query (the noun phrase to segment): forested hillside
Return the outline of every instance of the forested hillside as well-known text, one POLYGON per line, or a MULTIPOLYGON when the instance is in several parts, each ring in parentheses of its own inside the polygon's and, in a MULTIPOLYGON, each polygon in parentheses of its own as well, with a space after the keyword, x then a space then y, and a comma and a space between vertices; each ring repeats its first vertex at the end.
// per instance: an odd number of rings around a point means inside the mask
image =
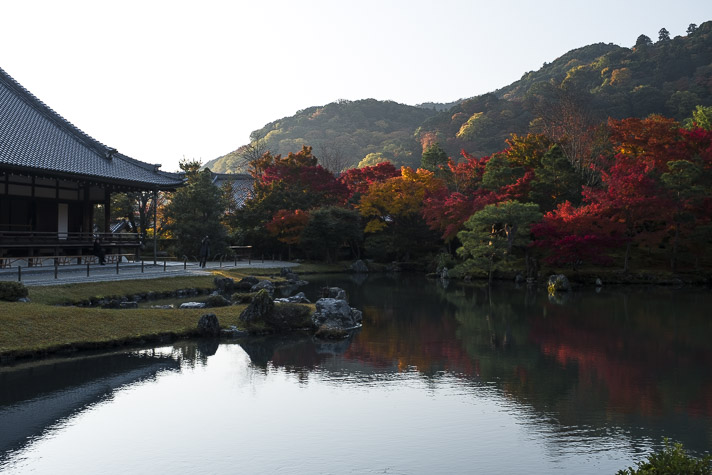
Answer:
MULTIPOLYGON (((315 154, 323 165, 335 172, 355 166, 370 153, 377 153, 395 163, 406 165, 418 163, 420 159, 421 146, 412 133, 423 121, 434 114, 435 110, 399 104, 392 101, 380 101, 373 99, 354 101, 342 100, 322 106, 305 109, 292 116, 270 123, 252 133, 252 140, 264 141, 259 148, 277 154, 285 155, 299 149, 305 144, 312 146, 315 154)), ((215 172, 226 172, 240 170, 246 164, 240 157, 246 151, 244 147, 205 165, 215 172)))
POLYGON ((536 71, 525 73, 521 79, 494 92, 449 104, 424 103, 416 107, 374 100, 340 101, 321 107, 312 107, 266 125, 252 134, 253 143, 205 164, 217 173, 244 170, 244 153, 267 150, 284 155, 308 144, 324 166, 335 172, 351 167, 373 165, 386 158, 396 165, 419 166, 422 150, 437 141, 450 157, 458 158, 462 149, 471 155, 482 156, 507 148, 505 141, 511 134, 544 133, 553 138, 577 136, 576 129, 585 130, 610 118, 638 117, 642 118, 655 113, 680 120, 690 115, 695 105, 712 105, 712 22, 706 22, 698 27, 691 24, 686 36, 671 38, 663 27, 655 40, 641 34, 632 48, 600 43, 573 50, 536 71))
POLYGON ((462 148, 473 155, 486 155, 502 149, 506 138, 512 133, 545 132, 553 136, 565 134, 563 129, 575 127, 584 128, 611 118, 635 117, 644 118, 651 114, 660 114, 680 120, 690 115, 695 105, 712 105, 712 22, 706 22, 698 27, 691 25, 686 36, 671 38, 663 27, 656 42, 641 34, 632 49, 609 44, 596 44, 573 50, 537 71, 525 73, 519 81, 496 91, 461 102, 448 111, 427 120, 418 131, 418 136, 424 144, 437 140, 450 155, 455 156, 462 148))

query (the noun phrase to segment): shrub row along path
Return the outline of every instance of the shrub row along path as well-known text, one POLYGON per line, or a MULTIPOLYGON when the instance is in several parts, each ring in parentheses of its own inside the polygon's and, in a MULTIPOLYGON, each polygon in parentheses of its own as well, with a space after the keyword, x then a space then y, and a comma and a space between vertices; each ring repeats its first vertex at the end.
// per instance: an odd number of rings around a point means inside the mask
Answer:
POLYGON ((17 268, 6 268, 0 269, 0 281, 20 281, 27 286, 38 286, 105 281, 113 281, 195 275, 208 275, 210 270, 227 269, 277 268, 296 266, 298 264, 284 261, 260 260, 254 260, 250 263, 244 261, 208 262, 205 268, 201 268, 197 262, 165 262, 160 262, 155 265, 151 262, 145 262, 142 269, 141 263, 120 263, 118 269, 115 264, 102 266, 95 264, 89 266, 89 273, 87 277, 87 265, 65 265, 57 268, 57 275, 55 279, 55 268, 51 266, 46 267, 23 268, 19 272, 17 268))

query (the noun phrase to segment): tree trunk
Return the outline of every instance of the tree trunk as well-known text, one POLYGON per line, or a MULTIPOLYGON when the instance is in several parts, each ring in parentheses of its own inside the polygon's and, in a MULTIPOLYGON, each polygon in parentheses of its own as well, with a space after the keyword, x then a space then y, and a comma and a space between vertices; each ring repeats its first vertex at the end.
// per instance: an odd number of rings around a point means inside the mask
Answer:
POLYGON ((493 260, 493 256, 491 253, 489 259, 488 279, 488 285, 491 286, 492 282, 492 274, 493 260))
POLYGON ((674 272, 676 269, 676 259, 677 255, 678 247, 679 232, 680 226, 679 222, 675 222, 675 232, 673 242, 672 254, 671 263, 671 270, 674 272))

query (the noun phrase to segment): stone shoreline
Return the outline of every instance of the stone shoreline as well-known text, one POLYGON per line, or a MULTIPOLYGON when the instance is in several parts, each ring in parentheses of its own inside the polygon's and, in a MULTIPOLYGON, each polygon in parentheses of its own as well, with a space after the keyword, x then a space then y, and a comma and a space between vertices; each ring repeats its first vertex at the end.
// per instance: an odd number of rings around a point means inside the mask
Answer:
MULTIPOLYGON (((142 347, 158 343, 169 343, 181 339, 201 337, 231 339, 248 336, 308 330, 318 338, 329 339, 345 338, 350 330, 359 327, 351 320, 346 328, 341 328, 339 323, 327 322, 324 310, 320 310, 318 305, 307 303, 294 303, 271 299, 275 282, 248 277, 237 283, 230 278, 215 277, 215 288, 205 289, 182 289, 166 292, 148 292, 125 296, 115 296, 98 299, 90 299, 69 303, 63 306, 69 306, 114 309, 118 312, 132 312, 141 301, 171 298, 181 298, 211 294, 208 300, 218 297, 217 291, 228 292, 235 290, 252 293, 251 300, 270 300, 269 311, 260 313, 253 310, 254 305, 250 304, 240 315, 241 329, 231 325, 220 325, 215 315, 209 313, 211 306, 204 306, 206 313, 196 318, 195 327, 185 331, 172 331, 142 334, 141 336, 118 336, 111 340, 74 342, 49 346, 39 350, 25 349, 15 349, 0 353, 0 365, 13 363, 22 360, 60 356, 65 356, 81 352, 106 350, 121 347, 142 347), (203 324, 205 318, 212 315, 218 327, 206 332, 203 324)), ((340 289, 329 289, 331 293, 341 291, 341 301, 331 298, 321 299, 330 302, 342 303, 336 311, 346 308, 350 309, 349 315, 357 314, 360 318, 360 312, 348 306, 345 301, 345 292, 340 289)), ((277 282, 277 285, 302 285, 307 282, 296 279, 296 275, 290 272, 291 280, 277 282)), ((234 304, 228 299, 219 297, 228 307, 234 304)))

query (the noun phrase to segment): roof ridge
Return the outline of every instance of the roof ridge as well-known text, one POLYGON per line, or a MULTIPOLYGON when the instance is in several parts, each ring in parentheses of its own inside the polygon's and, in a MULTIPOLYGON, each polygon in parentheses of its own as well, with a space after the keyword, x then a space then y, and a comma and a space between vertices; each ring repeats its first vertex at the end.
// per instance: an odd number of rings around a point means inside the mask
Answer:
POLYGON ((251 174, 245 173, 225 173, 213 172, 211 171, 213 178, 245 178, 249 177, 252 178, 251 174))
POLYGON ((70 133, 82 143, 104 158, 112 158, 117 152, 117 150, 106 145, 93 138, 70 122, 46 104, 17 81, 4 70, 0 66, 0 81, 17 93, 17 97, 23 100, 40 113, 60 127, 66 130, 70 133))
POLYGON ((115 152, 114 157, 133 164, 142 168, 149 171, 152 171, 167 177, 174 178, 183 179, 183 174, 179 172, 169 172, 160 170, 161 164, 152 164, 138 160, 123 154, 119 152, 115 152))

